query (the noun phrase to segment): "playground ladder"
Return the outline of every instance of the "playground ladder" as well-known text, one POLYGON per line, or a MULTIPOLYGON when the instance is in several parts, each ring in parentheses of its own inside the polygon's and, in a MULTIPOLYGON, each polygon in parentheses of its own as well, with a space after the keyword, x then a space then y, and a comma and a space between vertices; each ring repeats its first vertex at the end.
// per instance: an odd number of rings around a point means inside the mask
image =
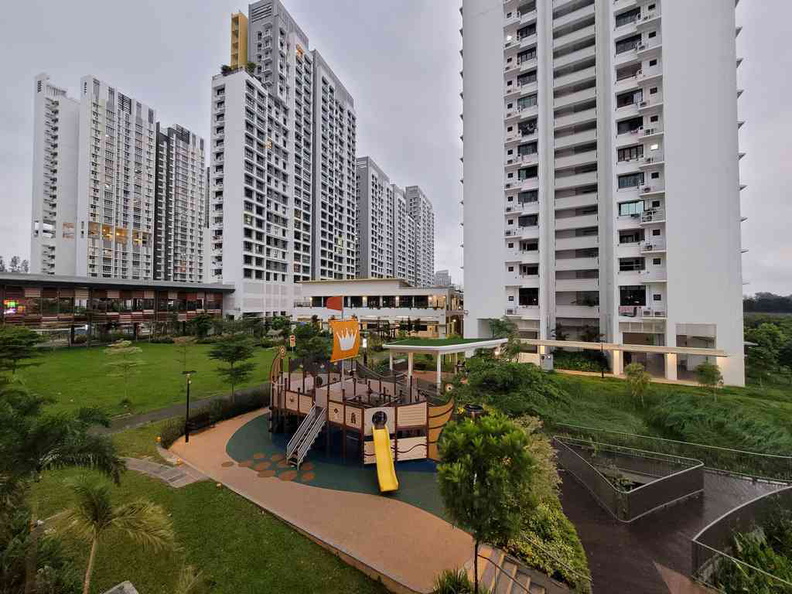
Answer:
POLYGON ((326 421, 323 407, 313 406, 287 445, 286 457, 290 464, 295 465, 298 469, 318 436, 322 430, 326 421))

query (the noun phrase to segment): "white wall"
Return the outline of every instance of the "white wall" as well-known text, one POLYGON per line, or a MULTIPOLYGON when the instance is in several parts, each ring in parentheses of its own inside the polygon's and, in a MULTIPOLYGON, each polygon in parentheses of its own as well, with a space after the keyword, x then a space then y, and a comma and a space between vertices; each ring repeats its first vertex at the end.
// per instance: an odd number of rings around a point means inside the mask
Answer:
POLYGON ((693 2, 662 2, 662 37, 670 42, 663 45, 667 223, 668 317, 667 345, 674 345, 677 323, 717 324, 716 347, 728 351, 731 357, 721 361, 726 384, 744 384, 742 295, 736 77, 735 24, 734 2, 721 0, 697 0, 693 2))
POLYGON ((504 242, 503 187, 504 146, 503 97, 503 0, 463 0, 463 40, 464 62, 463 91, 464 135, 463 148, 464 178, 463 192, 464 202, 464 274, 465 306, 468 311, 465 322, 465 337, 488 337, 487 319, 503 317, 506 301, 503 279, 504 242))

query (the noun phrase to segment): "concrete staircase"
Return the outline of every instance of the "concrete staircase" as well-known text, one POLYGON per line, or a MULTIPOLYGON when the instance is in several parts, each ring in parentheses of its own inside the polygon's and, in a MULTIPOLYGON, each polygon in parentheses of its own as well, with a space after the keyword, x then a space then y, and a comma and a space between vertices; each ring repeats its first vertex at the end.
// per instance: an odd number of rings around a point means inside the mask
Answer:
MULTIPOLYGON (((501 550, 487 545, 480 545, 479 552, 478 567, 480 588, 485 589, 493 594, 560 594, 571 591, 542 573, 527 567, 501 550)), ((472 559, 464 566, 472 582, 474 578, 473 561, 472 559)))

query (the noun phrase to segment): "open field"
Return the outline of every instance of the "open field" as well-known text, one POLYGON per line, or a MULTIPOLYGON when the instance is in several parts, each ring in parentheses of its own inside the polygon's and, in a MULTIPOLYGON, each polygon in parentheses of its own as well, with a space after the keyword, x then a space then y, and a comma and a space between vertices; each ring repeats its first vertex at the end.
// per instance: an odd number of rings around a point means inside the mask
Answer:
MULTIPOLYGON (((38 361, 42 364, 21 370, 19 375, 31 390, 56 399, 54 409, 66 410, 87 406, 99 406, 112 415, 127 412, 120 403, 123 397, 123 378, 112 376, 112 370, 107 364, 113 359, 100 347, 60 349, 45 353, 38 361)), ((132 412, 144 412, 184 401, 185 380, 181 372, 184 368, 180 355, 180 347, 172 344, 138 343, 142 351, 137 357, 143 362, 129 382, 129 398, 132 412)), ((191 397, 197 399, 227 393, 231 391, 215 371, 219 364, 207 357, 212 345, 195 344, 189 347, 187 369, 197 371, 192 380, 191 397)), ((257 348, 255 352, 256 369, 250 381, 238 387, 257 385, 268 380, 269 368, 277 350, 257 348)))

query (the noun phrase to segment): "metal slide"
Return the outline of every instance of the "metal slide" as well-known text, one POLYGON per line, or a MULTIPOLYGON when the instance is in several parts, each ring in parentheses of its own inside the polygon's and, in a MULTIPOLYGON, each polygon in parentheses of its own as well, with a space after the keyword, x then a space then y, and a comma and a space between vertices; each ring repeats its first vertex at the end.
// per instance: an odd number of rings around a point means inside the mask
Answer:
POLYGON ((374 447, 376 462, 378 479, 381 492, 392 492, 398 490, 399 486, 398 480, 396 476, 389 433, 387 429, 373 428, 374 447))

